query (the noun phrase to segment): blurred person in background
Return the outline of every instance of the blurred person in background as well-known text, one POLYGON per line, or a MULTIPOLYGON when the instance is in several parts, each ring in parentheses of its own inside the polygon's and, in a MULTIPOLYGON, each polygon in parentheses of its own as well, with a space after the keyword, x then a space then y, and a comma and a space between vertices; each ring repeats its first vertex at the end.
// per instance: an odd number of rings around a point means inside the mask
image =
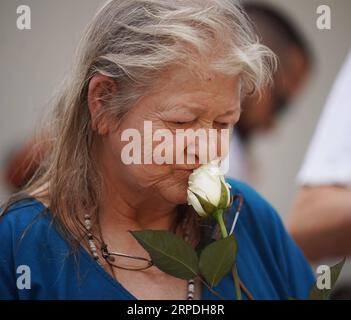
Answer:
POLYGON ((273 128, 280 115, 288 108, 291 101, 298 92, 308 75, 312 66, 312 59, 310 50, 304 39, 290 19, 278 10, 268 5, 254 2, 250 2, 242 5, 253 23, 262 43, 271 49, 277 56, 279 60, 279 66, 277 71, 274 76, 274 85, 263 90, 261 98, 256 93, 243 101, 243 111, 239 122, 234 130, 234 135, 231 141, 229 160, 229 169, 227 176, 251 183, 254 179, 254 169, 253 162, 249 154, 249 143, 254 134, 268 132, 273 128))
POLYGON ((325 106, 298 177, 301 188, 294 205, 287 219, 287 224, 289 231, 304 251, 307 257, 312 261, 341 256, 347 256, 351 254, 351 104, 350 99, 351 77, 351 51, 349 51, 347 58, 334 84, 325 106))
POLYGON ((40 166, 40 163, 48 150, 48 145, 46 140, 44 134, 38 136, 34 136, 23 144, 16 148, 8 155, 8 159, 5 163, 5 179, 6 185, 10 192, 14 192, 20 189, 26 185, 34 176, 37 170, 40 166))

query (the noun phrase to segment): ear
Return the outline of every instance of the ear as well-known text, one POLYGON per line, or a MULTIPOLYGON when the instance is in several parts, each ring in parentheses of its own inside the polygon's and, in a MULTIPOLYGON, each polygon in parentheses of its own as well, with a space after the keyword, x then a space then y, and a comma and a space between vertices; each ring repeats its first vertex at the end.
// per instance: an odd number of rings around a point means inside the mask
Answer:
POLYGON ((113 79, 105 75, 97 74, 92 77, 89 83, 88 90, 88 96, 87 98, 88 102, 88 106, 91 117, 92 123, 92 130, 97 131, 101 135, 108 134, 108 123, 106 117, 99 117, 104 107, 104 99, 109 96, 113 94, 117 91, 117 87, 113 79))

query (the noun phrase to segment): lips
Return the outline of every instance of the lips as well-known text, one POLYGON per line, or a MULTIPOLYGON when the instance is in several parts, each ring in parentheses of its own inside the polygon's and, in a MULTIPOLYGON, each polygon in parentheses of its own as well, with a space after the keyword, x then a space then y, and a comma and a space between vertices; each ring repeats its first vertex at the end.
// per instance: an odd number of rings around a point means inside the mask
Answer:
POLYGON ((193 165, 189 166, 191 165, 185 166, 178 166, 173 169, 178 170, 192 171, 196 169, 200 166, 200 164, 198 165, 193 165))

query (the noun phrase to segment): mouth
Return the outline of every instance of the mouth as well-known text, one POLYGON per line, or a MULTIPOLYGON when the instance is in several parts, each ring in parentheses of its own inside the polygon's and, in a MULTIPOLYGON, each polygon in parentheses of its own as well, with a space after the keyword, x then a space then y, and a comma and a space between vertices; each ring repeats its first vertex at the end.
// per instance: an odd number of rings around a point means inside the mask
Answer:
POLYGON ((192 173, 194 169, 176 169, 173 171, 182 173, 187 174, 191 174, 192 173))
POLYGON ((192 174, 193 170, 187 169, 176 169, 178 170, 174 170, 174 174, 179 178, 177 179, 184 180, 186 183, 188 180, 190 175, 192 174))
POLYGON ((179 166, 174 168, 174 170, 188 171, 192 172, 193 171, 199 167, 199 165, 191 165, 193 166, 187 165, 189 166, 179 166))

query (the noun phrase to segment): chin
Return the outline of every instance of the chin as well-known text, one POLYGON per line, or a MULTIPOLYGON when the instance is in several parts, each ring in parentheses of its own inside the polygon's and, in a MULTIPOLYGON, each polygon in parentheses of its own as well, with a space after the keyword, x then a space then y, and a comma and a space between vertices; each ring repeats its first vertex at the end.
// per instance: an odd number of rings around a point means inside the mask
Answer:
POLYGON ((187 203, 187 193, 185 190, 184 192, 180 192, 176 194, 172 195, 173 196, 168 198, 170 198, 169 201, 174 204, 177 205, 183 204, 187 203))
POLYGON ((158 189, 161 194, 163 198, 172 203, 177 205, 187 203, 187 196, 188 180, 190 175, 192 171, 186 170, 176 170, 171 174, 164 178, 158 189))

